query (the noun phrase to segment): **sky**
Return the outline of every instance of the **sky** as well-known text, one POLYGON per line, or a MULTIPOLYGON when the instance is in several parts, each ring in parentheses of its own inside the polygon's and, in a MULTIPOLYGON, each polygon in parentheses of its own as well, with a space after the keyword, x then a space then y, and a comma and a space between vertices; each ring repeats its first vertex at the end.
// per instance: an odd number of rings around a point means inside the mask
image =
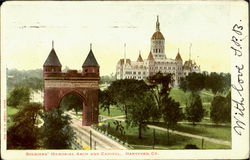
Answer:
POLYGON ((52 47, 52 41, 54 41, 54 47, 63 69, 67 66, 71 69, 75 69, 80 70, 83 63, 89 51, 91 42, 93 52, 100 66, 100 75, 108 75, 115 72, 116 65, 119 59, 124 58, 124 43, 126 43, 126 57, 132 60, 136 60, 141 50, 142 59, 146 59, 150 50, 150 39, 155 30, 156 17, 159 15, 160 25, 160 29, 165 38, 165 53, 168 58, 175 58, 179 47, 181 56, 184 61, 188 60, 190 43, 192 43, 191 58, 200 66, 202 71, 215 72, 230 72, 230 41, 231 39, 230 34, 232 26, 230 24, 230 16, 233 16, 230 10, 232 4, 227 2, 185 2, 175 1, 171 2, 157 1, 153 2, 145 1, 128 2, 124 1, 114 2, 105 2, 101 1, 93 2, 58 2, 54 1, 40 2, 9 2, 4 3, 1 9, 1 53, 5 60, 8 68, 14 68, 23 70, 42 68, 43 65, 52 47))

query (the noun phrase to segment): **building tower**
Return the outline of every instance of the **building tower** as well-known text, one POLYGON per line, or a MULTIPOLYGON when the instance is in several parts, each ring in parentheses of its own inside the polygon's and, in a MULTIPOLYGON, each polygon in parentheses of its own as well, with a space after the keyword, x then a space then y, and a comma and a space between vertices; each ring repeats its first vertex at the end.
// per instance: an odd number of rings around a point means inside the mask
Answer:
POLYGON ((153 76, 155 74, 154 69, 154 59, 152 53, 153 52, 150 52, 147 59, 148 63, 148 74, 149 76, 153 76))
POLYGON ((92 51, 92 44, 90 44, 90 49, 89 53, 82 66, 83 72, 82 72, 84 76, 95 77, 99 77, 99 64, 98 64, 94 55, 92 51))
POLYGON ((165 50, 165 40, 163 35, 160 31, 159 15, 158 17, 157 15, 156 28, 156 32, 152 35, 151 40, 151 52, 155 60, 162 60, 166 59, 165 50))
POLYGON ((183 66, 182 68, 183 64, 183 61, 180 54, 179 50, 178 48, 178 52, 175 59, 177 65, 176 66, 176 72, 175 77, 176 75, 175 80, 175 85, 176 85, 180 84, 180 80, 182 76, 183 78, 183 66))
POLYGON ((54 49, 54 43, 52 40, 52 48, 44 64, 43 65, 43 72, 44 76, 47 76, 49 74, 59 73, 61 72, 61 68, 62 66, 60 62, 54 49))

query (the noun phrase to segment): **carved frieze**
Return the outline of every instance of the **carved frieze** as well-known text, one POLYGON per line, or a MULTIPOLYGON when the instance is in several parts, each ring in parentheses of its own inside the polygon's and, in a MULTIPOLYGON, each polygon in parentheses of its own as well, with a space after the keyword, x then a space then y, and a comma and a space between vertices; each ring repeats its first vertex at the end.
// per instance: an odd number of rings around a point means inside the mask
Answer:
POLYGON ((85 81, 77 80, 45 80, 45 88, 99 88, 99 84, 98 81, 89 81, 83 80, 85 81))

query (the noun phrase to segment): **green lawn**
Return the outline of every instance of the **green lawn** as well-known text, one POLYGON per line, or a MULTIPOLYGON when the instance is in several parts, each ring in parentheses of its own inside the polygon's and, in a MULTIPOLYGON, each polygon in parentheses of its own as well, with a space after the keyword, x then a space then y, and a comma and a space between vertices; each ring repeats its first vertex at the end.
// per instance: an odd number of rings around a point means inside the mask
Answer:
MULTIPOLYGON (((185 92, 177 87, 173 87, 170 92, 170 97, 171 97, 175 100, 180 103, 181 106, 185 106, 187 101, 190 94, 190 92, 185 92)), ((212 99, 213 99, 213 95, 211 91, 203 90, 200 93, 201 99, 203 103, 211 103, 212 99)))
POLYGON ((213 99, 213 93, 211 91, 203 90, 200 92, 201 99, 203 103, 209 102, 210 104, 213 99))
POLYGON ((173 87, 170 92, 170 97, 171 97, 175 100, 180 103, 181 106, 185 106, 189 95, 189 94, 187 91, 186 93, 180 89, 176 87, 173 87))
MULTIPOLYGON (((193 134, 208 137, 223 140, 227 141, 231 141, 231 126, 229 125, 225 126, 209 125, 201 124, 203 125, 198 124, 194 126, 191 124, 179 124, 173 129, 179 131, 193 134)), ((163 127, 165 128, 164 124, 160 122, 156 123, 153 124, 157 126, 163 127)))
POLYGON ((8 128, 14 124, 12 121, 11 116, 15 114, 19 111, 17 108, 11 106, 7 106, 7 128, 8 128))
MULTIPOLYGON (((111 106, 110 109, 110 117, 120 116, 121 115, 125 115, 124 111, 122 111, 115 106, 111 106)), ((108 111, 100 108, 99 111, 99 115, 108 116, 108 111)), ((80 112, 79 111, 77 115, 74 110, 73 113, 75 116, 76 114, 76 116, 81 118, 82 117, 82 113, 80 112)))
POLYGON ((205 110, 205 117, 210 117, 210 115, 211 103, 203 103, 203 107, 205 110))
MULTIPOLYGON (((117 106, 112 105, 111 107, 110 105, 110 116, 112 117, 116 116, 125 115, 124 111, 121 110, 116 107, 117 106)), ((106 109, 104 112, 104 109, 99 109, 99 115, 108 116, 108 112, 106 109)))
MULTIPOLYGON (((126 128, 126 126, 124 122, 122 122, 122 123, 125 129, 125 136, 120 134, 120 132, 116 131, 112 120, 108 120, 107 122, 110 122, 110 127, 108 130, 109 133, 114 136, 126 142, 127 141, 130 145, 134 147, 134 149, 152 149, 153 137, 153 129, 149 128, 146 132, 143 132, 143 139, 139 139, 138 136, 138 129, 137 127, 131 128, 132 127, 126 128)), ((178 135, 174 134, 170 134, 170 140, 168 145, 167 142, 167 133, 163 131, 155 130, 156 136, 156 142, 155 149, 184 149, 185 145, 189 144, 193 144, 197 146, 199 148, 201 148, 201 140, 183 136, 178 135)), ((227 146, 213 143, 205 141, 203 147, 203 149, 228 149, 231 147, 227 146)), ((106 128, 102 126, 100 126, 101 129, 106 130, 106 128)))

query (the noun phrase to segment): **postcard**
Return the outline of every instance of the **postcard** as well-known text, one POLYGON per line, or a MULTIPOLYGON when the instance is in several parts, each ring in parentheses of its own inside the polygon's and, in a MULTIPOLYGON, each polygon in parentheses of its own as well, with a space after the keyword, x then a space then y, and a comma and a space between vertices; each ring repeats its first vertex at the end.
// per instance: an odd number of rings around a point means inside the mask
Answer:
POLYGON ((27 160, 40 159, 244 159, 249 158, 249 58, 248 2, 244 1, 237 1, 5 1, 1 6, 1 158, 5 160, 14 159, 23 159, 27 160))

